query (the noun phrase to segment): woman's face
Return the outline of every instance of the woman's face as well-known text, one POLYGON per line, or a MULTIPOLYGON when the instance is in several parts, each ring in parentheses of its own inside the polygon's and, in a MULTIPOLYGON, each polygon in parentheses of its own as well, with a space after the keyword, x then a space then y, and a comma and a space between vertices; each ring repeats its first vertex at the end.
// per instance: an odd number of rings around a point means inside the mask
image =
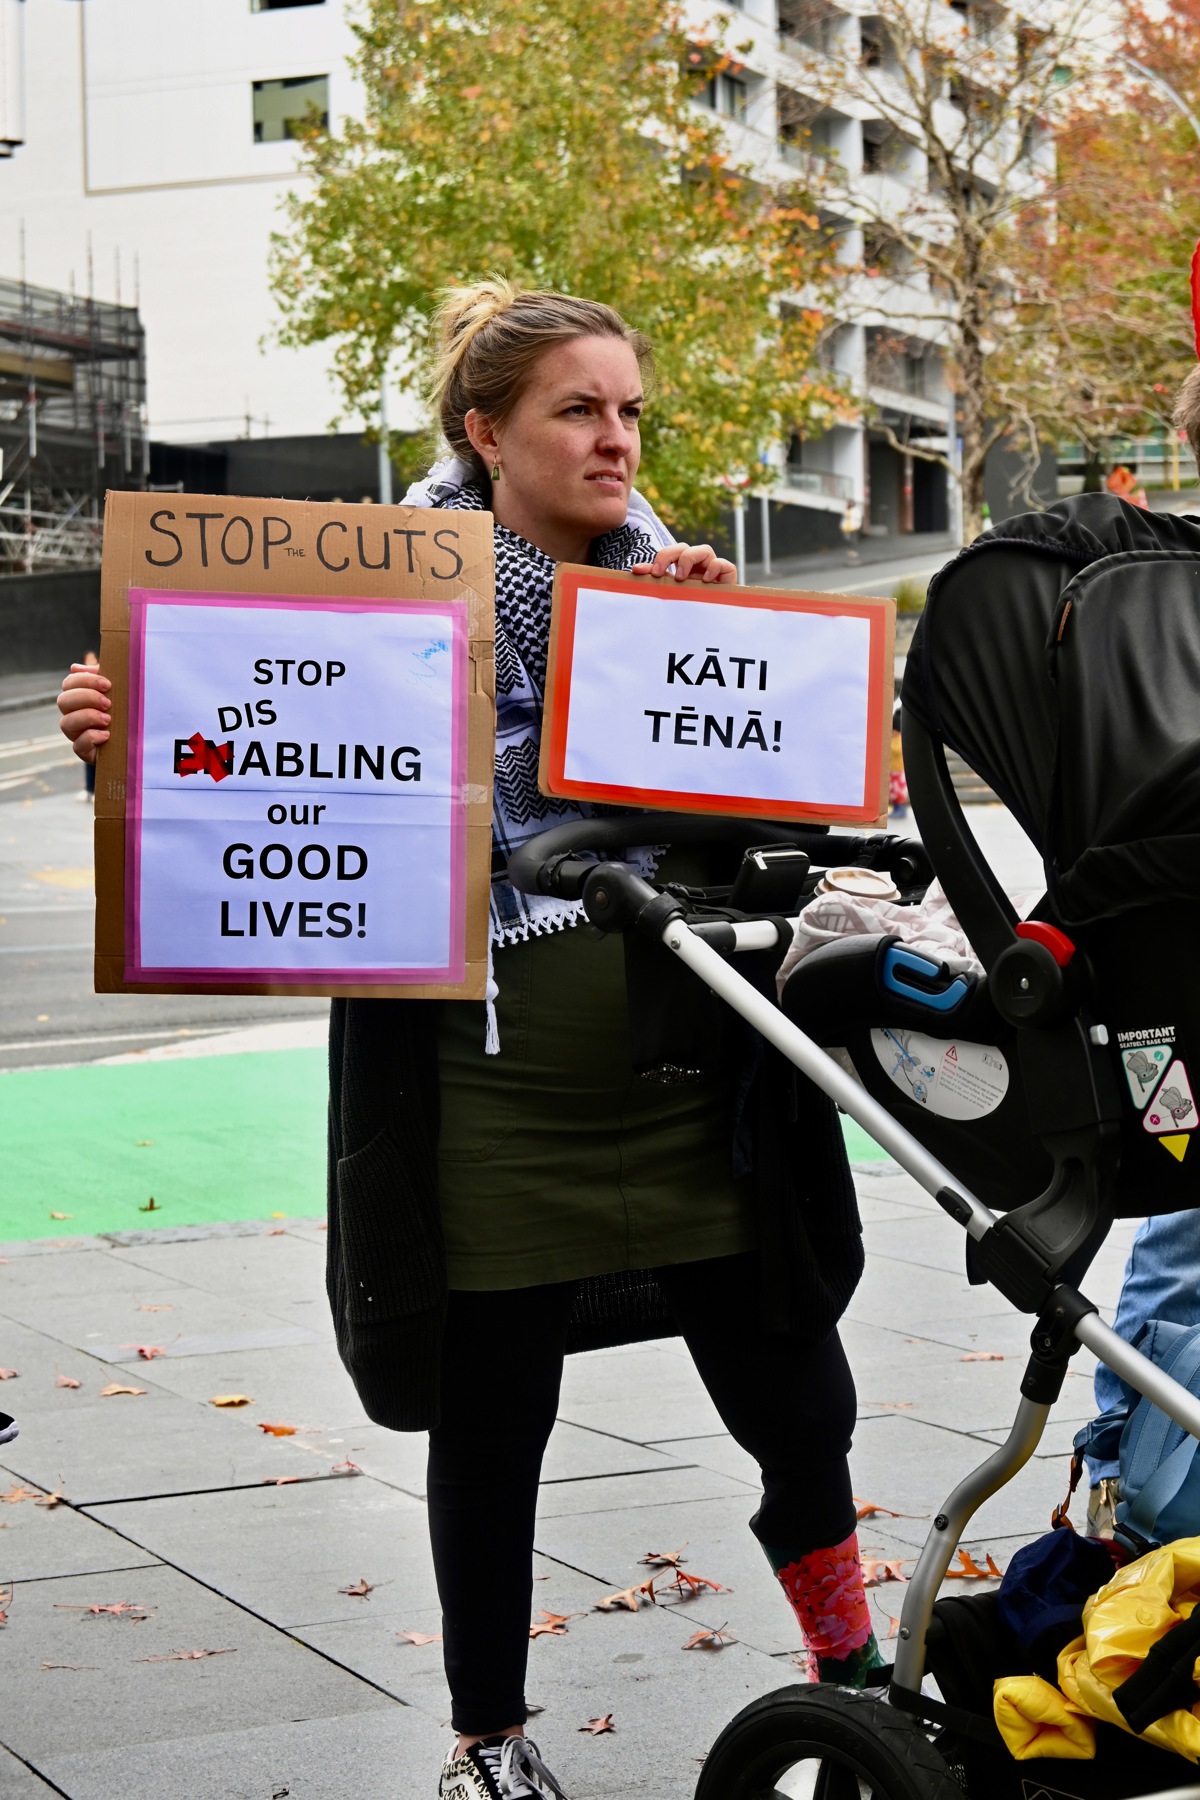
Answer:
POLYGON ((535 365, 530 383, 506 421, 494 432, 478 412, 466 415, 467 431, 489 467, 498 461, 505 511, 558 533, 569 532, 591 539, 625 523, 629 497, 640 459, 639 419, 643 404, 642 380, 636 357, 626 341, 609 337, 584 337, 548 348, 535 365))

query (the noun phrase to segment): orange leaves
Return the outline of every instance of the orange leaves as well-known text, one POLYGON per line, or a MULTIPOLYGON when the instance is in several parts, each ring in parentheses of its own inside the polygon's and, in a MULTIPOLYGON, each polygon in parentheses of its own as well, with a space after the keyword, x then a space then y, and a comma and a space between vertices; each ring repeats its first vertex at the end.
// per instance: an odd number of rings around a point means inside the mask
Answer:
POLYGON ((18 1378, 19 1373, 16 1369, 0 1368, 0 1381, 6 1381, 18 1378))
POLYGON ((73 1610, 92 1616, 109 1616, 128 1619, 134 1624, 154 1615, 157 1610, 156 1606, 146 1606, 140 1603, 119 1601, 114 1603, 81 1605, 64 1603, 54 1603, 54 1610, 73 1610))
POLYGON ((338 1463, 332 1465, 330 1473, 337 1476, 345 1476, 358 1475, 362 1473, 361 1467, 348 1458, 338 1463))
POLYGON ((567 1623, 576 1615, 558 1615, 542 1609, 539 1619, 530 1622, 529 1635, 531 1640, 547 1635, 559 1637, 567 1635, 567 1623))
POLYGON ((428 1634, 413 1630, 399 1630, 394 1634, 401 1640, 417 1647, 422 1647, 442 1641, 442 1634, 428 1634))
POLYGON ((298 1483, 299 1477, 292 1475, 283 1475, 285 1476, 264 1477, 262 1484, 279 1486, 298 1483))
POLYGON ((596 1736, 614 1731, 615 1727, 612 1712, 588 1720, 585 1724, 577 1728, 579 1732, 586 1733, 596 1736))
POLYGON ((984 1567, 980 1567, 968 1551, 960 1547, 958 1551, 958 1566, 952 1566, 947 1572, 946 1579, 981 1580, 1002 1579, 1002 1573, 990 1552, 986 1555, 984 1567))
POLYGON ((626 1610, 637 1613, 643 1603, 651 1605, 655 1604, 655 1577, 639 1584, 605 1596, 594 1604, 594 1610, 609 1612, 621 1610, 626 1610))
POLYGON ((161 1346, 145 1344, 123 1344, 121 1348, 136 1350, 139 1359, 150 1361, 157 1357, 163 1357, 167 1354, 165 1348, 161 1346))
POLYGON ((38 1498, 38 1490, 18 1485, 15 1485, 6 1492, 0 1496, 0 1502, 7 1504, 18 1504, 27 1500, 32 1500, 38 1498))
POLYGON ((677 1550, 664 1552, 650 1551, 639 1559, 640 1564, 657 1568, 668 1569, 677 1569, 685 1559, 682 1551, 688 1547, 686 1543, 677 1550))
POLYGON ((866 1557, 862 1559, 863 1586, 868 1588, 882 1585, 892 1582, 903 1583, 908 1580, 903 1571, 903 1559, 889 1559, 866 1557))
POLYGON ((73 1215, 57 1211, 52 1211, 48 1214, 50 1218, 57 1221, 64 1221, 72 1219, 73 1215))
POLYGON ((881 1515, 894 1518, 902 1517, 903 1515, 890 1509, 873 1502, 860 1501, 858 1497, 854 1497, 857 1518, 860 1522, 866 1519, 881 1515))
POLYGON ((277 1437, 285 1437, 296 1435, 297 1428, 291 1425, 277 1422, 273 1423, 260 1421, 257 1428, 264 1433, 277 1437))
POLYGON ((82 1383, 77 1379, 66 1374, 59 1373, 56 1378, 56 1386, 60 1388, 69 1389, 79 1389, 82 1383))
POLYGON ((211 1397, 210 1404, 220 1408, 236 1408, 253 1404, 252 1397, 240 1394, 229 1394, 211 1397))
POLYGON ((8 1609, 11 1605, 14 1591, 10 1585, 7 1589, 0 1589, 0 1627, 6 1626, 8 1622, 8 1609))
POLYGON ((367 1599, 373 1590, 373 1584, 368 1583, 365 1577, 360 1579, 357 1583, 337 1590, 345 1595, 367 1599))
POLYGON ((55 1490, 34 1497, 34 1504, 49 1510, 53 1510, 64 1502, 63 1484, 61 1482, 55 1490))
POLYGON ((144 1396, 147 1390, 134 1386, 124 1385, 116 1383, 109 1383, 100 1390, 101 1397, 112 1397, 120 1395, 144 1396))
POLYGON ((691 1575, 680 1569, 675 1569, 672 1585, 679 1594, 681 1602, 685 1602, 697 1596, 706 1590, 716 1593, 724 1593, 733 1591, 721 1584, 710 1579, 691 1575))
POLYGON ((684 1650, 718 1651, 737 1642, 737 1638, 723 1629, 698 1630, 683 1645, 684 1650))
POLYGON ((236 1648, 220 1649, 202 1649, 182 1650, 166 1654, 136 1659, 138 1663, 157 1663, 173 1661, 197 1661, 212 1657, 236 1653, 236 1648))
POLYGON ((1006 1359, 1002 1353, 983 1351, 976 1351, 963 1354, 959 1359, 963 1363, 986 1362, 1002 1362, 1006 1359))
POLYGON ((161 1304, 139 1303, 136 1309, 152 1313, 162 1312, 174 1310, 174 1306, 170 1304, 161 1304))

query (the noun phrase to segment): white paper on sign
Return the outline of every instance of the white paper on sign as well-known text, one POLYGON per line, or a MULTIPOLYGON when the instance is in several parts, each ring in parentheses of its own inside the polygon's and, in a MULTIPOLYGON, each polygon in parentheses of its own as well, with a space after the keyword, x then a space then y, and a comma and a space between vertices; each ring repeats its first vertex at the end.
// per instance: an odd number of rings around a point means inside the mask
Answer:
POLYGON ((465 800, 455 781, 466 647, 462 603, 413 606, 255 603, 238 596, 204 596, 202 605, 165 596, 141 601, 143 645, 140 685, 140 794, 131 821, 136 909, 132 976, 255 979, 448 979, 461 962, 461 832, 465 800))
POLYGON ((737 795, 823 807, 862 806, 865 788, 871 627, 866 617, 618 593, 580 586, 576 606, 571 697, 562 774, 570 782, 714 796, 737 795))

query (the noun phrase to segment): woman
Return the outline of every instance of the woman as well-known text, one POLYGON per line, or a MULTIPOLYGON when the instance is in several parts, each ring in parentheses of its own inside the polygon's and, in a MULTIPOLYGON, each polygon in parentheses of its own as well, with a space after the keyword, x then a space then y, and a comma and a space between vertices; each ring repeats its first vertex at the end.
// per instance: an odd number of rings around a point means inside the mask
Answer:
MULTIPOLYGON (((879 1660, 861 1582, 847 1459, 855 1408, 853 1384, 834 1326, 862 1270, 858 1221, 836 1118, 828 1102, 760 1046, 715 1073, 662 1065, 637 1073, 621 939, 577 930, 579 906, 515 893, 504 872, 514 846, 581 810, 539 794, 536 776, 552 579, 559 560, 727 584, 736 572, 710 548, 671 543, 634 489, 648 344, 605 305, 488 282, 449 294, 437 320, 442 350, 433 399, 454 459, 411 496, 433 506, 493 512, 497 571, 496 679, 498 720, 489 1005, 332 1001, 328 1285, 340 1350, 370 1417, 397 1430, 429 1429, 429 1517, 456 1738, 441 1773, 441 1800, 504 1800, 564 1793, 523 1733, 535 1506, 542 1453, 554 1422, 564 1351, 680 1332, 729 1431, 761 1463, 765 1498, 752 1524, 798 1616, 817 1678, 859 1685, 879 1660), (488 1581, 476 1579, 481 1547, 486 1546, 488 1581)), ((85 760, 105 738, 106 685, 76 669, 63 685, 63 727, 85 760)))

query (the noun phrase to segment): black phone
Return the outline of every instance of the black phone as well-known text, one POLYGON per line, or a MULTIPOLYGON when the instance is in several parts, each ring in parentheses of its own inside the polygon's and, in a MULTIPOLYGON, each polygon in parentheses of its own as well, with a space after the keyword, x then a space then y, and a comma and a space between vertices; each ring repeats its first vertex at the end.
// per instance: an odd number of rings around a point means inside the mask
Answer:
POLYGON ((729 897, 729 906, 743 912, 792 915, 799 909, 810 865, 809 854, 799 849, 783 844, 746 849, 729 897))

